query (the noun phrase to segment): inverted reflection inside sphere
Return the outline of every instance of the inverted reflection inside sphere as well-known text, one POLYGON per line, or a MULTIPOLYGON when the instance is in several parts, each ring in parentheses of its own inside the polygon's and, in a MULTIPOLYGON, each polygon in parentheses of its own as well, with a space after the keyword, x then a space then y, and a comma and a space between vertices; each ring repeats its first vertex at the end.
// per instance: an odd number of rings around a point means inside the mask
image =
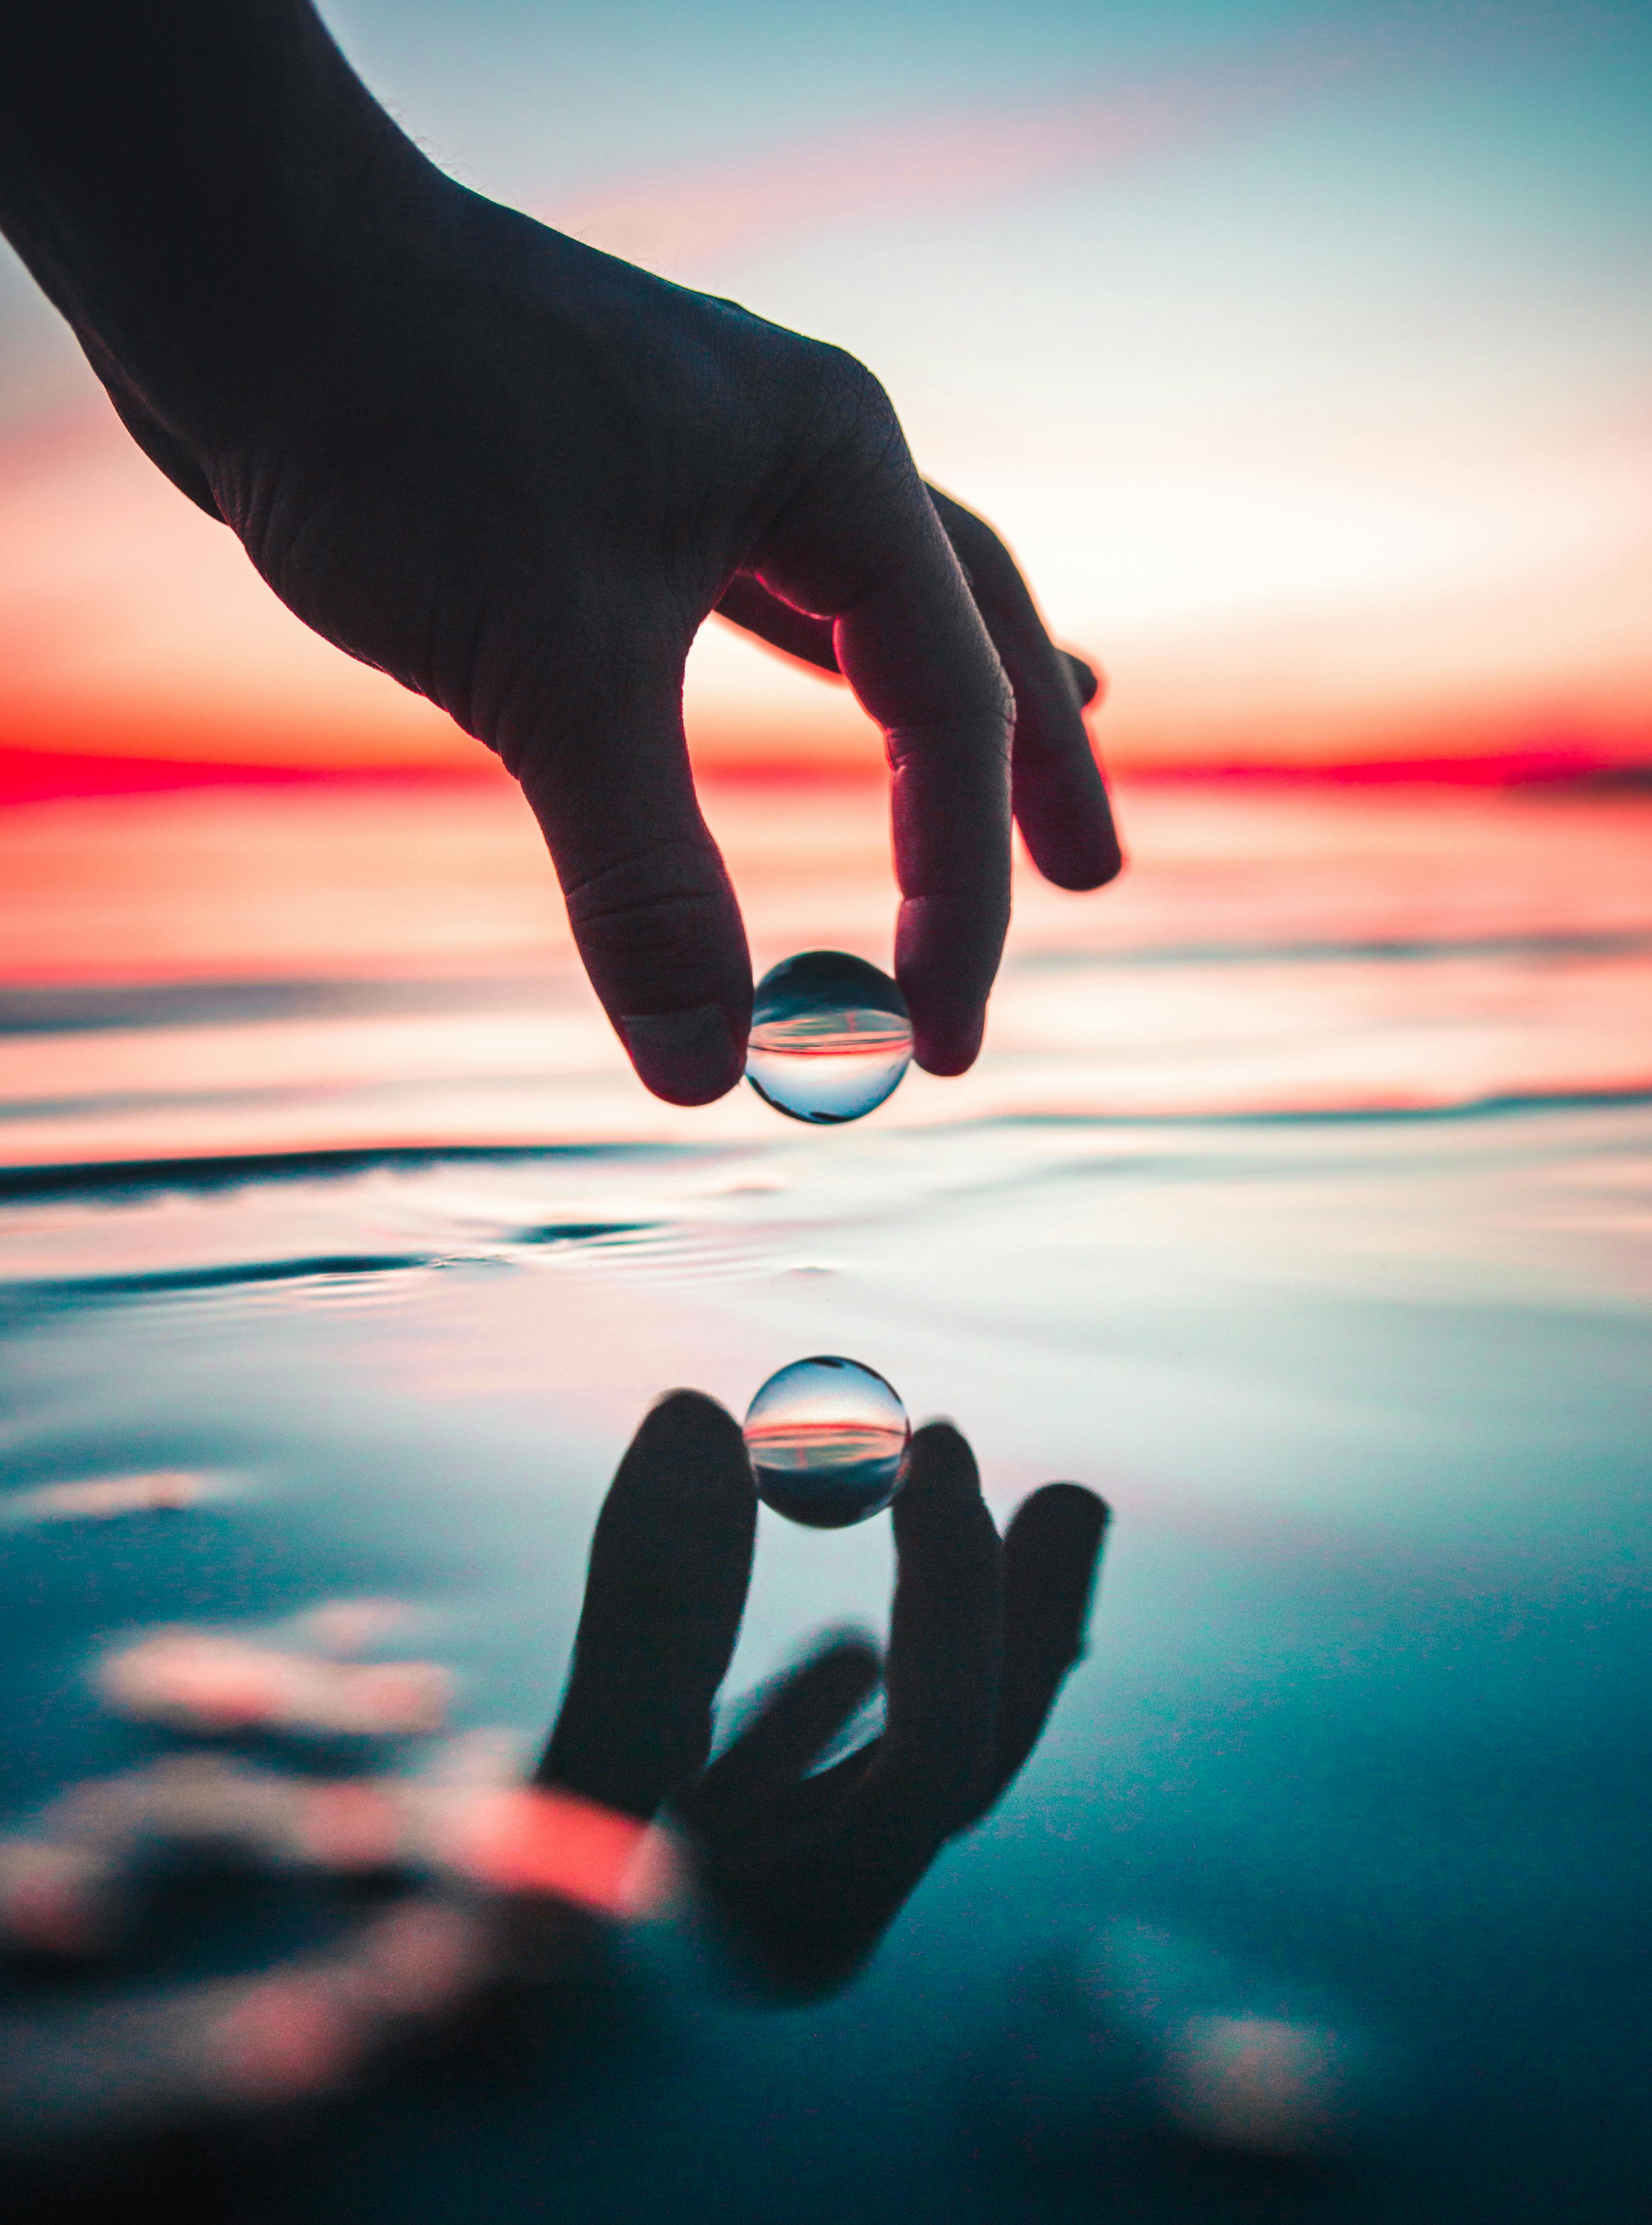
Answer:
POLYGON ((910 1436, 910 1424, 899 1396, 882 1376, 854 1361, 834 1356, 815 1356, 795 1362, 775 1374, 760 1388, 747 1414, 744 1429, 759 1495, 768 1506, 795 1522, 820 1529, 850 1526, 888 1506, 904 1480, 910 1436))
POLYGON ((763 1100, 788 1117, 814 1124, 840 1124, 862 1118, 890 1096, 910 1062, 914 1040, 907 1005, 895 980, 865 960, 841 952, 817 951, 799 954, 772 968, 756 986, 746 1075, 763 1100))

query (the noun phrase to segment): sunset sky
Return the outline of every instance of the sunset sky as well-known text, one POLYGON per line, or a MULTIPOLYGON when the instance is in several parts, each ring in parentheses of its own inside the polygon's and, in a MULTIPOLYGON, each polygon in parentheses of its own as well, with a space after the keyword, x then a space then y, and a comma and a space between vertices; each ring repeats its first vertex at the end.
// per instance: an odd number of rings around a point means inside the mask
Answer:
MULTIPOLYGON (((1652 760, 1652 14, 1642 4, 1262 4, 1220 0, 855 0, 830 10, 666 0, 341 0, 324 11, 370 83, 435 158, 466 181, 611 250, 854 350, 885 380, 927 473, 994 519, 1017 550, 1057 631, 1108 666, 1113 698, 1097 732, 1116 762, 1136 770, 1450 758, 1652 760)), ((9 255, 0 270, 0 750, 320 768, 473 764, 480 751, 439 714, 311 637, 268 595, 231 539, 173 491, 127 441, 67 335, 9 255)), ((873 763, 877 739, 845 696, 712 625, 690 666, 690 732, 700 761, 724 769, 873 763)))

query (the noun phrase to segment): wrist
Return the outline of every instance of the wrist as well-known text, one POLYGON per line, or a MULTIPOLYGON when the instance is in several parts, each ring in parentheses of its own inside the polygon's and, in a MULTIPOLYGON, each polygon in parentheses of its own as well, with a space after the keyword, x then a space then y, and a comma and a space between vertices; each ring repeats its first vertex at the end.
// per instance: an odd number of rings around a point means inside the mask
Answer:
POLYGON ((293 344, 370 264, 372 238, 411 223, 441 178, 363 87, 307 0, 155 0, 138 10, 127 0, 60 0, 27 10, 0 54, 0 224, 73 326, 106 384, 123 384, 166 424, 209 446, 259 410, 262 389, 293 344))

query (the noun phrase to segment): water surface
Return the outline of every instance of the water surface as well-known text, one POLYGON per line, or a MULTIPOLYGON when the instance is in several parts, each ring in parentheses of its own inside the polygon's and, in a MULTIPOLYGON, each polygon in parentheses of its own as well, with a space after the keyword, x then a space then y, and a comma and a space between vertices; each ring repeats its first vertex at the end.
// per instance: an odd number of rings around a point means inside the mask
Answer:
MULTIPOLYGON (((727 1999, 683 1935, 642 1933, 632 2023, 572 2023, 491 2078, 364 2101, 302 2164, 294 2215, 638 2217, 1548 2219, 1617 2215, 1644 2160, 1646 1575, 1652 1206, 1652 815, 1643 803, 1429 795, 1275 798, 1154 793, 1130 812, 1135 880, 1093 906, 1027 888, 981 1068, 958 1085, 915 1074, 853 1131, 788 1129, 744 1091, 701 1116, 656 1106, 634 1088, 576 974, 509 797, 423 806, 217 796, 88 808, 79 843, 56 806, 8 815, 14 890, 75 856, 59 950, 0 920, 9 963, 0 1122, 0 1324, 9 1607, 0 1632, 13 1734, 0 1759, 0 1820, 154 1750, 95 1689, 108 1648, 179 1621, 274 1643, 330 1601, 399 1601, 392 1654, 441 1661, 455 1676, 454 1727, 529 1758, 557 1704, 596 1511, 631 1428, 661 1389, 691 1383, 741 1412, 769 1373, 811 1351, 850 1353, 970 1433, 998 1518, 1047 1479, 1088 1481, 1116 1511, 1091 1644, 1036 1756, 996 1813, 936 1865, 862 1981, 830 2003, 781 2013, 727 1999), (1333 2034, 1355 2069, 1341 2146, 1282 2164, 1177 2120, 1120 2033, 1125 1965, 1185 2001, 1207 2051, 1236 2028, 1333 2034), (194 1478, 180 1504, 121 1478, 194 1478)), ((807 846, 786 791, 718 802, 760 963, 822 942, 886 957, 888 891, 875 801, 835 789, 811 804, 807 846)), ((731 1695, 769 1676, 826 1623, 883 1623, 891 1566, 887 1525, 804 1532, 766 1513, 731 1695)))

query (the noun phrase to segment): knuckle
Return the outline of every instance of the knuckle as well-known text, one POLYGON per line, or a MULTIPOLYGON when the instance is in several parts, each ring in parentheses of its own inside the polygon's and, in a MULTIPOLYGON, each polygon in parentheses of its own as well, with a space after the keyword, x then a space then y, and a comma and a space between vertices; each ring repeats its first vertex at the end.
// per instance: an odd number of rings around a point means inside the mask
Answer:
POLYGON ((853 354, 832 343, 813 343, 820 373, 832 391, 861 410, 892 413, 892 407, 883 387, 869 367, 853 354))
POLYGON ((618 958, 653 958, 681 953, 703 928, 721 923, 731 902, 731 891, 720 856, 708 841, 678 837, 652 843, 613 860, 564 887, 569 918, 582 948, 618 958))
POLYGON ((807 350, 803 408, 813 443, 834 447, 844 445, 879 460, 902 439, 898 419, 889 394, 870 370, 851 353, 830 343, 811 342, 807 350))
POLYGON ((891 768, 945 765, 960 777, 967 768, 979 768, 995 777, 1010 762, 1015 726, 1015 699, 999 663, 984 656, 972 670, 955 666, 945 675, 927 702, 913 704, 885 728, 885 749, 891 768))

